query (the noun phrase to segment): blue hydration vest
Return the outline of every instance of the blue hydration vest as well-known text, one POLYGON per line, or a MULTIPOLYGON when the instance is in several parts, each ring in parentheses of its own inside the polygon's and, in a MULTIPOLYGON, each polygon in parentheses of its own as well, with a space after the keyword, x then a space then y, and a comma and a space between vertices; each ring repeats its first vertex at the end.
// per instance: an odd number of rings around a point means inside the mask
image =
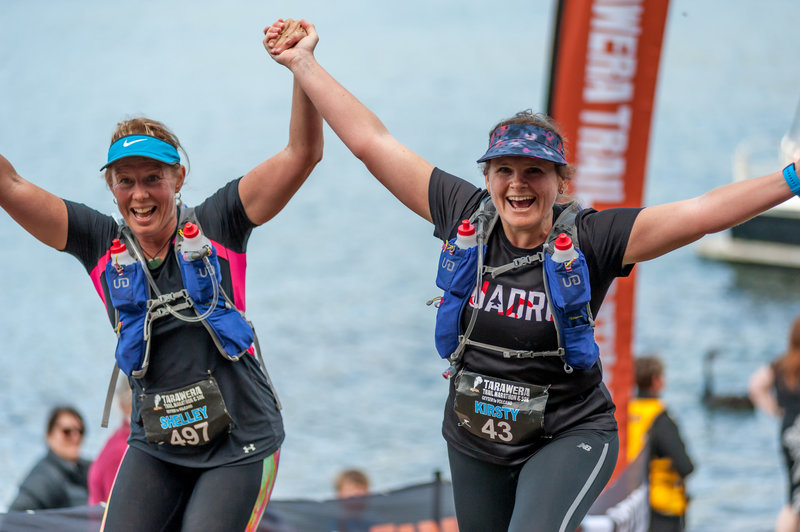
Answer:
MULTIPOLYGON (((115 310, 118 341, 115 353, 116 363, 109 388, 102 426, 107 426, 108 413, 119 368, 128 376, 141 378, 146 374, 149 364, 152 327, 154 320, 171 315, 186 322, 201 322, 208 332, 221 355, 228 360, 236 361, 253 346, 275 397, 277 405, 281 407, 263 361, 255 330, 242 311, 237 308, 222 288, 219 261, 214 245, 208 245, 207 256, 190 261, 184 259, 180 249, 184 239, 181 229, 177 234, 174 245, 184 288, 176 292, 162 294, 149 272, 143 254, 133 233, 124 223, 120 223, 120 240, 124 239, 127 247, 138 260, 131 264, 122 266, 108 261, 105 270, 111 302, 115 310), (195 316, 179 314, 184 309, 193 309, 195 316)), ((188 221, 200 226, 192 208, 181 208, 179 229, 188 221)))
MULTIPOLYGON (((162 294, 150 274, 135 237, 127 226, 122 225, 120 230, 127 246, 139 260, 129 265, 121 266, 108 262, 105 269, 112 303, 116 311, 118 342, 115 355, 118 366, 127 375, 139 378, 144 376, 148 368, 152 325, 155 320, 170 315, 185 321, 202 322, 224 358, 236 360, 248 351, 254 340, 253 328, 231 301, 221 286, 221 274, 216 250, 210 244, 207 257, 187 262, 180 251, 183 235, 179 229, 176 237, 175 251, 180 268, 184 289, 177 292, 162 294), (178 311, 193 308, 196 317, 182 316, 178 311)), ((180 228, 187 221, 197 224, 192 209, 182 209, 180 228)))
MULTIPOLYGON (((444 243, 439 262, 436 285, 445 292, 438 305, 435 332, 436 348, 442 358, 448 359, 453 366, 457 366, 466 346, 470 345, 499 352, 506 358, 529 358, 545 356, 558 356, 563 359, 565 372, 570 373, 575 369, 583 370, 591 368, 599 358, 599 350, 594 337, 594 321, 590 307, 591 293, 588 268, 585 257, 578 247, 576 215, 582 208, 574 201, 567 204, 555 222, 545 241, 543 252, 514 259, 511 263, 496 268, 483 265, 489 235, 497 221, 498 215, 490 197, 486 197, 469 220, 476 225, 478 245, 464 250, 455 246, 455 238, 444 243), (543 275, 548 304, 556 326, 559 347, 554 351, 520 351, 469 340, 478 312, 473 312, 465 330, 461 331, 462 314, 473 292, 478 294, 484 274, 489 273, 494 277, 539 262, 543 263, 543 275), (552 260, 553 241, 562 232, 571 236, 578 254, 577 258, 567 263, 557 263, 552 260)), ((452 373, 452 368, 444 374, 452 373)))

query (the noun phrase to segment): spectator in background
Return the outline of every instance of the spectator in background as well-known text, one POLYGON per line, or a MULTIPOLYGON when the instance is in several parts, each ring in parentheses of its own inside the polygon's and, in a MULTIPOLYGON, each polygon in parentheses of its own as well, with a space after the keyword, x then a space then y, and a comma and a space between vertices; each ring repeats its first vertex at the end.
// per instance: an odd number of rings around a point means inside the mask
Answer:
POLYGON ((369 500, 365 496, 369 495, 370 487, 368 476, 358 469, 347 469, 342 471, 335 477, 334 486, 339 504, 337 517, 331 522, 329 530, 333 532, 368 532, 372 529, 373 521, 368 515, 369 500))
POLYGON ((93 505, 108 501, 117 471, 128 446, 127 441, 130 434, 131 392, 127 379, 121 379, 116 390, 116 396, 121 414, 121 424, 113 434, 109 437, 104 446, 91 466, 88 475, 88 504, 93 505))
POLYGON ((685 486, 685 479, 695 469, 687 452, 677 426, 666 410, 666 404, 659 397, 665 386, 663 364, 658 356, 643 356, 635 360, 635 376, 638 395, 629 403, 628 432, 628 460, 632 460, 649 444, 648 468, 650 515, 650 532, 668 532, 684 530, 688 499, 685 486))
POLYGON ((41 510, 86 505, 88 500, 87 475, 91 461, 81 458, 80 454, 85 428, 82 417, 76 409, 70 406, 58 406, 51 411, 47 423, 46 442, 48 449, 47 454, 37 462, 21 484, 16 498, 9 507, 9 511, 41 510))
POLYGON ((784 354, 770 363, 759 368, 751 377, 748 388, 749 395, 755 407, 771 415, 781 418, 780 441, 788 477, 788 500, 779 513, 776 524, 776 532, 796 532, 800 526, 800 462, 797 458, 800 454, 800 318, 795 318, 790 333, 788 346, 784 354))
POLYGON ((355 469, 349 469, 341 472, 336 476, 335 483, 335 487, 337 498, 347 498, 366 495, 369 494, 369 480, 366 474, 359 470, 355 469))

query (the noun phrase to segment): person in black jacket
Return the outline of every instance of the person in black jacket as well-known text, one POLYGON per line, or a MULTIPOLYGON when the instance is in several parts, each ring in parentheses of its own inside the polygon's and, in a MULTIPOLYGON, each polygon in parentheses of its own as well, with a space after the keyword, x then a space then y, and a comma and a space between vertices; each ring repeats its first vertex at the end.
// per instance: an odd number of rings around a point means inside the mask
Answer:
POLYGON ((51 411, 47 425, 46 441, 48 448, 47 454, 37 462, 21 484, 17 495, 8 511, 38 510, 78 506, 87 504, 88 496, 87 477, 91 461, 81 458, 80 453, 85 427, 82 417, 75 408, 68 406, 58 406, 51 411))
POLYGON ((694 466, 687 452, 677 425, 667 411, 666 405, 659 396, 665 385, 663 363, 657 355, 637 357, 635 364, 635 375, 638 394, 629 404, 629 451, 628 455, 631 459, 648 443, 648 463, 650 518, 650 532, 668 532, 684 530, 686 514, 689 499, 686 493, 685 478, 694 471, 694 466))

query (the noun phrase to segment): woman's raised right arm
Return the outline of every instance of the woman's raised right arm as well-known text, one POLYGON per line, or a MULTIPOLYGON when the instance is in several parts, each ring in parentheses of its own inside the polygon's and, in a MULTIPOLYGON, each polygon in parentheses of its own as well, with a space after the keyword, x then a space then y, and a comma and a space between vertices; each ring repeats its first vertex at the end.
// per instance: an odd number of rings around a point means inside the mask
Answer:
POLYGON ((6 158, 0 155, 0 206, 21 226, 40 241, 58 250, 64 250, 67 241, 68 217, 66 205, 62 199, 31 183, 19 176, 14 168, 6 158))
POLYGON ((279 20, 266 30, 265 46, 273 59, 290 69, 299 84, 332 129, 348 148, 389 191, 410 209, 428 221, 432 221, 428 198, 428 187, 433 165, 395 139, 376 115, 358 100, 317 63, 313 53, 318 37, 313 25, 305 21, 300 21, 308 35, 295 43, 291 41, 276 47, 270 37, 277 37, 283 26, 283 21, 279 20))

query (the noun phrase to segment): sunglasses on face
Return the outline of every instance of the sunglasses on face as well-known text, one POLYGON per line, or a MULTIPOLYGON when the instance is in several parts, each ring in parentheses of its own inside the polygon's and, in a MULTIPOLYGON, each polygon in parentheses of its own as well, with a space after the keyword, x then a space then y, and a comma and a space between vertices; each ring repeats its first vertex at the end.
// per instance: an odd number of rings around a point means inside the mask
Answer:
POLYGON ((67 437, 71 437, 76 435, 83 436, 84 432, 84 428, 80 427, 57 427, 57 429, 63 433, 67 437))

